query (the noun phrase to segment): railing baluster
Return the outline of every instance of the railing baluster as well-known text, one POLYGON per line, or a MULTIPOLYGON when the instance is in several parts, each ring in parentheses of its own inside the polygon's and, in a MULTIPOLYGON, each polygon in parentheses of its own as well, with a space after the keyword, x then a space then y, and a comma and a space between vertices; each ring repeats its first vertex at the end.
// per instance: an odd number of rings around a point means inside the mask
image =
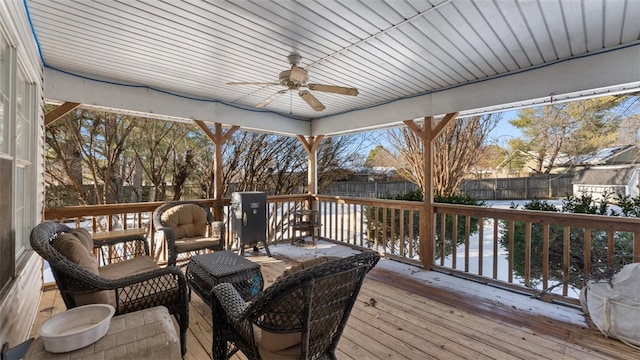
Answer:
POLYGON ((338 240, 342 242, 344 242, 344 219, 345 221, 344 212, 344 202, 340 202, 340 208, 339 212, 340 220, 340 227, 339 232, 340 236, 338 240))
POLYGON ((364 223, 365 225, 364 218, 365 216, 363 215, 365 210, 364 211, 365 207, 364 206, 360 204, 359 207, 360 213, 359 211, 360 217, 360 246, 363 246, 364 242, 364 234, 365 230, 364 223))
POLYGON ((381 207, 377 206, 373 208, 375 210, 374 217, 374 227, 375 231, 373 233, 374 239, 374 249, 379 250, 378 242, 379 240, 379 230, 380 226, 379 217, 380 208, 381 207))
POLYGON ((414 228, 414 217, 415 215, 413 210, 410 210, 409 213, 409 258, 413 259, 415 255, 414 248, 415 237, 414 228))
POLYGON ((396 254, 395 247, 395 232, 396 234, 395 215, 396 209, 394 208, 390 208, 390 240, 390 251, 392 254, 396 254))
MULTIPOLYGON (((347 217, 346 222, 347 220, 347 243, 351 244, 352 243, 351 232, 351 212, 352 214, 351 207, 351 206, 348 202, 347 205, 347 209, 346 213, 347 217)), ((355 244, 355 240, 353 243, 355 244)))
POLYGON ((470 216, 465 216, 464 240, 464 244, 465 250, 464 249, 465 256, 465 262, 464 264, 465 268, 465 272, 469 272, 469 259, 470 237, 470 216))
POLYGON ((583 257, 584 270, 583 273, 585 276, 589 276, 591 272, 590 270, 591 260, 591 236, 592 238, 591 228, 585 228, 584 231, 583 257))
POLYGON ((508 234, 509 232, 508 241, 508 282, 511 283, 513 282, 513 270, 514 248, 515 228, 515 224, 513 220, 509 220, 508 223, 509 229, 508 234))
POLYGON ((498 255, 499 229, 499 225, 500 223, 498 218, 493 218, 493 252, 492 256, 493 262, 493 271, 492 278, 497 280, 498 276, 498 255))
POLYGON ((478 219, 479 228, 478 251, 478 275, 482 276, 483 274, 483 261, 484 253, 483 255, 484 239, 484 218, 480 217, 478 219))
POLYGON ((457 269, 457 250, 458 228, 458 215, 456 214, 451 214, 452 218, 453 216, 452 237, 451 246, 452 252, 451 257, 452 255, 452 267, 453 269, 457 269))
POLYGON ((529 288, 531 284, 531 246, 532 222, 525 222, 525 236, 524 259, 524 285, 529 288))
POLYGON ((399 221, 400 230, 399 239, 399 248, 400 256, 404 257, 406 256, 405 235, 405 225, 404 227, 405 210, 400 208, 399 213, 400 218, 399 221))
POLYGON ((543 252, 542 257, 543 255, 542 264, 542 275, 543 289, 547 289, 549 286, 549 251, 550 251, 549 247, 550 239, 549 240, 550 232, 550 225, 547 223, 543 223, 543 252))
POLYGON ((614 238, 615 232, 612 228, 607 231, 608 235, 608 239, 607 244, 608 242, 607 255, 607 262, 610 266, 614 264, 614 238))
POLYGON ((640 231, 635 231, 633 234, 633 262, 640 262, 640 231))
POLYGON ((568 296, 568 283, 570 275, 569 273, 570 265, 570 226, 565 226, 563 230, 563 296, 568 296))
POLYGON ((440 246, 440 262, 441 266, 444 266, 445 262, 446 252, 446 216, 447 216, 444 212, 438 215, 440 215, 440 240, 439 238, 440 246))

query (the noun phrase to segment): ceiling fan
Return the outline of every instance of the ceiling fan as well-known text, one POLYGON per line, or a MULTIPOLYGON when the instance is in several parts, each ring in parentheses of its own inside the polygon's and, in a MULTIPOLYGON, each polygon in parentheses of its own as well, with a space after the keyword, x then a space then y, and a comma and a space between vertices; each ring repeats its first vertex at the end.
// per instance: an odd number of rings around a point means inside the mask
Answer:
POLYGON ((290 54, 287 58, 291 66, 289 70, 282 71, 279 75, 279 82, 229 82, 228 85, 259 85, 263 86, 278 85, 286 86, 288 88, 278 91, 257 105, 256 108, 263 108, 275 100, 281 95, 292 90, 299 90, 298 95, 316 111, 321 111, 326 108, 311 92, 300 88, 306 88, 310 90, 344 95, 357 96, 359 92, 356 88, 352 88, 339 86, 308 83, 308 71, 298 66, 301 60, 301 56, 297 54, 290 54))

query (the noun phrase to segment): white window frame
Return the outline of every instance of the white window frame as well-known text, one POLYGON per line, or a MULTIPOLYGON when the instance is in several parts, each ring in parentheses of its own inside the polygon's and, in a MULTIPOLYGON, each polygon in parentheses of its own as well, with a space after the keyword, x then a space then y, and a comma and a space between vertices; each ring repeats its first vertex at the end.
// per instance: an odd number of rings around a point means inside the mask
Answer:
POLYGON ((0 32, 0 44, 5 62, 0 62, 1 81, 8 81, 8 87, 0 95, 0 99, 3 103, 3 124, 2 143, 0 147, 0 157, 11 161, 12 175, 10 184, 2 184, 11 186, 12 228, 14 232, 14 263, 16 272, 26 258, 25 256, 30 248, 29 241, 30 230, 36 221, 37 197, 33 190, 37 188, 37 183, 34 162, 36 154, 35 149, 38 140, 37 131, 39 113, 37 96, 38 92, 34 74, 27 71, 27 67, 20 63, 20 55, 16 48, 11 45, 4 33, 0 32), (21 141, 17 141, 19 123, 22 128, 21 141), (21 111, 18 113, 18 95, 22 101, 21 111), (19 79, 23 88, 22 94, 18 94, 19 79), (20 152, 17 146, 21 146, 20 152))
POLYGON ((4 61, 0 61, 0 103, 2 103, 2 125, 2 134, 0 134, 0 156, 6 158, 10 158, 11 140, 11 113, 12 103, 11 99, 12 75, 12 68, 15 63, 15 50, 9 44, 3 33, 0 30, 0 59, 4 59, 4 61), (7 89, 3 89, 5 82, 8 83, 7 89))

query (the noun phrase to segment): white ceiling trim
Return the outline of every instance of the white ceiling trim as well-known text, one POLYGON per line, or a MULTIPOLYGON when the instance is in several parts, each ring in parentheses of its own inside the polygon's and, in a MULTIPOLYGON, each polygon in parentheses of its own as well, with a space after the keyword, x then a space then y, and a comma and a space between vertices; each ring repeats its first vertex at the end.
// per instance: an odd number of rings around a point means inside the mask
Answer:
POLYGON ((563 61, 552 64, 438 91, 367 108, 312 120, 312 136, 321 135, 333 135, 400 124, 404 120, 422 118, 426 116, 440 116, 452 112, 459 112, 463 115, 512 109, 528 106, 538 106, 562 99, 588 97, 597 93, 603 95, 609 92, 634 91, 640 87, 640 42, 630 46, 563 61))
POLYGON ((45 98, 79 103, 102 108, 108 108, 125 113, 138 113, 138 115, 153 118, 169 119, 173 117, 176 121, 197 120, 212 123, 221 123, 227 125, 238 125, 245 129, 271 132, 292 136, 300 134, 307 136, 310 132, 310 125, 308 120, 301 120, 290 118, 268 111, 262 111, 254 109, 246 109, 216 101, 198 100, 184 96, 173 95, 148 88, 139 86, 129 86, 86 78, 69 74, 50 68, 45 68, 45 98))

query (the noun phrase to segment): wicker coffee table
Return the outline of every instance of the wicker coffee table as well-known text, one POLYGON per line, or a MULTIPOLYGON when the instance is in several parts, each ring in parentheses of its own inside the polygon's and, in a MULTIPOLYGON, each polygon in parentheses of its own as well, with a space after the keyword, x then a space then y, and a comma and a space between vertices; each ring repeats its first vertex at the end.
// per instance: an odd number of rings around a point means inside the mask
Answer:
POLYGON ((191 289, 195 291, 210 307, 212 303, 211 290, 215 285, 221 283, 231 283, 238 291, 244 300, 248 301, 252 299, 263 289, 264 283, 259 264, 252 262, 237 254, 231 251, 219 251, 212 253, 192 256, 186 270, 186 276, 191 289))

